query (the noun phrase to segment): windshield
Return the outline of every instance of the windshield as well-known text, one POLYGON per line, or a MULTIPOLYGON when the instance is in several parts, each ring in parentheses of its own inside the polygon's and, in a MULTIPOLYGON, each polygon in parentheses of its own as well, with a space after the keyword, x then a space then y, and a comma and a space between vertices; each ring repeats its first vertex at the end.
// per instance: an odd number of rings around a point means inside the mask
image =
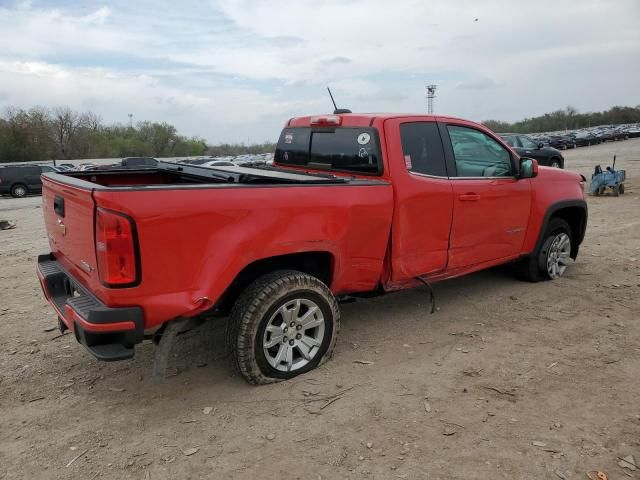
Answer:
POLYGON ((354 128, 350 127, 313 129, 305 128, 285 128, 281 134, 274 157, 276 163, 320 169, 352 172, 379 175, 382 171, 382 164, 380 156, 376 130, 372 128, 354 128))

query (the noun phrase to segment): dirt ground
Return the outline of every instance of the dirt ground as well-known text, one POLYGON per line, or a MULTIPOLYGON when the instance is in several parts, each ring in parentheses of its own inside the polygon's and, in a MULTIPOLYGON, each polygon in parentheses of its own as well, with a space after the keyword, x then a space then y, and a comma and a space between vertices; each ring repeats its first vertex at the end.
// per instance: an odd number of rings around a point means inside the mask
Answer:
POLYGON ((223 344, 223 322, 210 322, 180 339, 171 362, 171 375, 162 386, 150 381, 153 345, 139 345, 135 360, 110 364, 97 362, 69 335, 59 336, 54 315, 42 296, 35 272, 35 256, 48 250, 38 197, 0 200, 0 219, 18 220, 17 229, 0 232, 0 479, 162 479, 166 478, 443 479, 585 479, 587 471, 602 470, 612 479, 640 478, 640 471, 622 470, 617 459, 631 454, 640 463, 640 138, 565 152, 567 168, 589 177, 596 163, 609 164, 614 151, 630 178, 625 196, 589 197, 590 218, 586 238, 576 264, 559 281, 534 284, 519 282, 501 267, 434 286, 439 311, 430 316, 428 293, 420 289, 342 305, 342 329, 334 359, 317 370, 288 382, 252 388, 233 372, 223 344))

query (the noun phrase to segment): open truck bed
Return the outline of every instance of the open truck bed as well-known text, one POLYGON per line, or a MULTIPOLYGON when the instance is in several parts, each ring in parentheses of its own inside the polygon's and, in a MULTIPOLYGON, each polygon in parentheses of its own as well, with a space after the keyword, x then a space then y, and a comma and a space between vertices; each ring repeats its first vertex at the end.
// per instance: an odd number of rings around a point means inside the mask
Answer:
MULTIPOLYGON (((216 186, 243 185, 290 185, 294 184, 305 185, 313 184, 318 185, 329 184, 360 183, 355 178, 351 179, 330 175, 268 167, 219 166, 215 167, 206 167, 165 162, 159 162, 156 168, 96 170, 64 173, 65 176, 79 181, 92 183, 94 189, 113 188, 174 188, 178 186, 197 186, 211 188, 216 186)), ((87 185, 70 180, 69 183, 80 186, 87 187, 87 185)))

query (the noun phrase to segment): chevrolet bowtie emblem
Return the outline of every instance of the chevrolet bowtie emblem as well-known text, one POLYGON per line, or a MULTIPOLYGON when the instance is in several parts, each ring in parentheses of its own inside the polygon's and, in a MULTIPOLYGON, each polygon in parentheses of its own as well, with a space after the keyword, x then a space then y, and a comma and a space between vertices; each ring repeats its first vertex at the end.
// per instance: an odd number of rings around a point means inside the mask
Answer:
POLYGON ((58 219, 58 227, 60 231, 62 236, 65 236, 66 234, 66 227, 62 220, 58 219))

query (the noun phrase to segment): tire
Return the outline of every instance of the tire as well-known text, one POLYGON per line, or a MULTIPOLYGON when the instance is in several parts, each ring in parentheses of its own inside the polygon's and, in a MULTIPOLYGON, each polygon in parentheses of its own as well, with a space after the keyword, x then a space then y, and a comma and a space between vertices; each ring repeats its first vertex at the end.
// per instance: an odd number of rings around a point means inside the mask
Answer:
POLYGON ((571 230, 569 225, 565 220, 556 217, 551 219, 545 231, 540 245, 533 254, 522 260, 520 267, 520 276, 523 280, 531 282, 536 282, 544 280, 553 280, 562 276, 566 270, 569 261, 572 243, 571 230), (556 269, 555 274, 550 264, 556 263, 556 269), (557 255, 562 261, 553 262, 557 255), (568 245, 564 243, 568 237, 568 245), (563 263, 562 267, 559 266, 563 263))
POLYGON ((239 297, 232 308, 227 334, 227 339, 236 368, 250 384, 257 385, 289 379, 318 367, 330 358, 335 346, 340 326, 340 315, 337 301, 327 286, 318 279, 310 275, 295 270, 282 270, 263 275, 249 285, 239 297), (297 332, 295 337, 288 338, 287 333, 297 332), (294 327, 285 324, 290 322, 297 323, 294 327), (303 328, 305 318, 309 327, 303 328))
POLYGON ((554 168, 562 168, 559 158, 554 157, 550 159, 550 166, 554 168))
POLYGON ((622 184, 619 184, 618 189, 620 195, 624 194, 625 190, 624 184, 620 183, 622 184))
POLYGON ((12 197, 17 198, 21 198, 26 196, 28 192, 26 185, 22 184, 16 184, 11 187, 11 193, 12 197))
POLYGON ((620 185, 614 185, 612 188, 613 196, 618 197, 620 194, 620 185))

